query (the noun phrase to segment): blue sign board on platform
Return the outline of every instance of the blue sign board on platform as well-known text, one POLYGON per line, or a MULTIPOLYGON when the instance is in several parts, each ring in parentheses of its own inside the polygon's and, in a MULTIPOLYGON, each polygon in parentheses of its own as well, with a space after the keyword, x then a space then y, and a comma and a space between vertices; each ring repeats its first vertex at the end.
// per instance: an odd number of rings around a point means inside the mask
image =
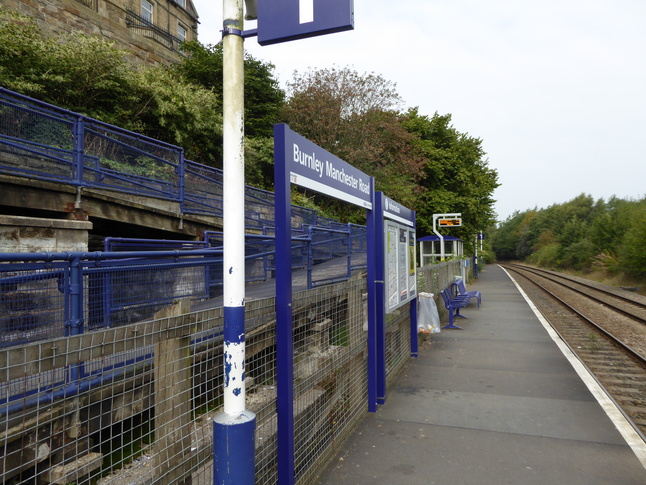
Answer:
POLYGON ((353 0, 258 0, 258 42, 262 45, 266 45, 320 35, 350 30, 354 28, 353 0))
POLYGON ((383 216, 409 226, 414 226, 415 222, 415 215, 414 211, 385 196, 384 197, 383 216))
POLYGON ((292 130, 285 124, 274 125, 275 163, 285 163, 290 175, 290 183, 304 187, 336 198, 367 209, 372 209, 372 189, 371 178, 351 165, 330 153, 292 130))

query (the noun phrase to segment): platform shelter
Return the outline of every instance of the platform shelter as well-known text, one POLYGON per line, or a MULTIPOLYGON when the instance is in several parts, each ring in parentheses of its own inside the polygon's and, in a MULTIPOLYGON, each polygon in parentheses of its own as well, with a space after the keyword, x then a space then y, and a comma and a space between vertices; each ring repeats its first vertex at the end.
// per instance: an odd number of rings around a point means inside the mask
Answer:
MULTIPOLYGON (((421 266, 437 263, 442 260, 441 239, 436 234, 419 238, 417 240, 419 244, 419 262, 421 266)), ((444 257, 452 259, 463 257, 463 241, 455 236, 443 235, 444 243, 444 257)))

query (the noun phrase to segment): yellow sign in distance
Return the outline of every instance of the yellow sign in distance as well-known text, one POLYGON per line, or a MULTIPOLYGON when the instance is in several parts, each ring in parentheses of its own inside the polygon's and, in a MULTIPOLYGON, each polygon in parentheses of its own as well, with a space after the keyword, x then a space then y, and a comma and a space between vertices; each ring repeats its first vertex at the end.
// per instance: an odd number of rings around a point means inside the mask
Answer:
POLYGON ((443 227, 452 226, 454 227, 461 226, 461 218, 454 218, 452 219, 439 219, 438 222, 439 227, 443 227))

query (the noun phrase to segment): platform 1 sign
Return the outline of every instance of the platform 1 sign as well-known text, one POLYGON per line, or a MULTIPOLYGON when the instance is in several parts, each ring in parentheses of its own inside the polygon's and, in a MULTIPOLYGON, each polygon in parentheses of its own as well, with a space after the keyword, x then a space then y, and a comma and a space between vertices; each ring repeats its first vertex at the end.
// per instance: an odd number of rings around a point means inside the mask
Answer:
POLYGON ((257 4, 258 14, 258 44, 267 45, 321 35, 354 29, 354 0, 258 0, 257 4))
POLYGON ((274 127, 275 158, 277 163, 284 162, 290 172, 290 183, 322 193, 366 209, 372 209, 372 184, 369 176, 290 129, 287 124, 279 124, 274 127))

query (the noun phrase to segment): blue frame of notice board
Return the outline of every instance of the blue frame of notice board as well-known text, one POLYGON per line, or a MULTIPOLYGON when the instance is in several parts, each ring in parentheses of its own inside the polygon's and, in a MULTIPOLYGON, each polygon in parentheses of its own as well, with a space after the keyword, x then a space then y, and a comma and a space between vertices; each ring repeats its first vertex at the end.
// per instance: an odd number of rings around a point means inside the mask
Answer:
POLYGON ((387 372, 386 363, 386 314, 394 311, 409 302, 411 357, 418 357, 417 322, 417 296, 415 262, 415 229, 416 225, 415 212, 387 197, 382 192, 376 192, 373 210, 368 213, 368 303, 369 341, 368 358, 369 362, 368 377, 369 411, 375 412, 378 404, 385 404, 387 372), (408 292, 394 305, 389 306, 386 297, 389 271, 394 271, 388 266, 386 226, 394 222, 399 230, 408 231, 407 250, 410 251, 412 240, 412 254, 406 264, 407 269, 412 262, 413 274, 408 276, 408 292), (369 334, 372 326, 374 330, 374 335, 369 334), (371 349, 375 350, 372 358, 371 349))

